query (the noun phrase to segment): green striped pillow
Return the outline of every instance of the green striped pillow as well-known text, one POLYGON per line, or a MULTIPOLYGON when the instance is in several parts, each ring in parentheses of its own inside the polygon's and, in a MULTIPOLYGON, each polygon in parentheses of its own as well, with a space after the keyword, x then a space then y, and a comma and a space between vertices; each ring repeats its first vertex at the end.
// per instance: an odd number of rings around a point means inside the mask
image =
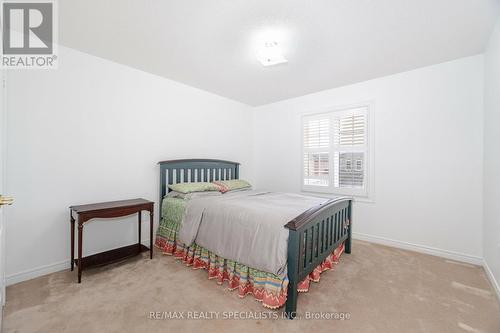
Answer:
POLYGON ((169 185, 169 187, 171 190, 185 194, 190 193, 197 192, 214 191, 218 191, 219 189, 216 185, 209 182, 192 182, 190 183, 181 183, 169 185))

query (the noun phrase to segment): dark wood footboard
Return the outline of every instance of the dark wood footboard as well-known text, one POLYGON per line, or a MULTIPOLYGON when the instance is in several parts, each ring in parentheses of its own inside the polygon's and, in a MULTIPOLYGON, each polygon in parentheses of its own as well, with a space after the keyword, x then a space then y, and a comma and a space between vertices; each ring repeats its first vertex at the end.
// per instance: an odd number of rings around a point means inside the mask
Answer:
POLYGON ((348 198, 335 198, 308 210, 284 226, 289 229, 288 254, 288 275, 289 281, 287 298, 285 312, 288 318, 292 319, 296 316, 297 300, 297 284, 309 274, 329 255, 342 243, 345 242, 345 253, 351 253, 352 219, 352 199, 348 198))

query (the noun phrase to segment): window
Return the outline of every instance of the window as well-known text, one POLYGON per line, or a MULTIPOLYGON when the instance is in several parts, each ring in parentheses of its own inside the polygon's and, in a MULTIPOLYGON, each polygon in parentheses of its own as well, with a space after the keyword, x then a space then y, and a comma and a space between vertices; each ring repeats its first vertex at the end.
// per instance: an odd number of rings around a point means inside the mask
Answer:
POLYGON ((308 191, 363 196, 368 196, 370 171, 368 173, 369 152, 368 117, 369 105, 365 105, 319 114, 303 116, 303 190, 308 191))

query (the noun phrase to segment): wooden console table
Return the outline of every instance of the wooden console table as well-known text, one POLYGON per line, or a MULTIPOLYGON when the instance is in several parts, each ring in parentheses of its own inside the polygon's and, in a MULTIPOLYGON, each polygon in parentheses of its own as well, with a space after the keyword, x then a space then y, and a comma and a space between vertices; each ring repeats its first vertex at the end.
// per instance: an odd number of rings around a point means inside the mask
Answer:
POLYGON ((76 262, 78 269, 78 283, 81 283, 81 277, 83 269, 108 264, 130 257, 137 255, 145 251, 150 251, 150 260, 153 256, 153 222, 154 202, 143 199, 128 200, 100 203, 86 205, 70 206, 71 238, 71 271, 73 271, 76 262), (82 258, 83 238, 83 227, 86 222, 95 218, 112 218, 128 216, 134 214, 138 214, 138 243, 85 257, 82 258), (148 248, 141 244, 141 211, 149 211, 150 215, 150 247, 148 248), (78 221, 78 259, 74 259, 75 227, 75 219, 72 213, 76 213, 78 221))

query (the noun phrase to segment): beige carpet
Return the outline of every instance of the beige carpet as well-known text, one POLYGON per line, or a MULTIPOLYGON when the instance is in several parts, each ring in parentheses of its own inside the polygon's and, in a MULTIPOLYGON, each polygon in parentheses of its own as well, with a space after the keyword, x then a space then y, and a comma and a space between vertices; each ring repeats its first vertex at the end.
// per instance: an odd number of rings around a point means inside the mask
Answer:
POLYGON ((76 272, 59 272, 7 287, 7 302, 4 314, 4 331, 9 332, 233 332, 241 333, 259 330, 263 332, 388 332, 500 332, 500 307, 482 268, 427 255, 356 241, 351 255, 344 255, 334 270, 323 273, 320 284, 313 284, 308 294, 299 295, 298 314, 326 312, 348 313, 351 317, 346 320, 292 320, 280 319, 214 320, 150 319, 150 312, 182 311, 186 317, 189 311, 215 311, 222 317, 233 311, 240 311, 245 316, 266 315, 266 310, 250 296, 242 300, 236 294, 208 280, 205 271, 193 271, 168 256, 157 253, 152 261, 141 257, 110 266, 84 272, 82 284, 76 284, 76 272))

